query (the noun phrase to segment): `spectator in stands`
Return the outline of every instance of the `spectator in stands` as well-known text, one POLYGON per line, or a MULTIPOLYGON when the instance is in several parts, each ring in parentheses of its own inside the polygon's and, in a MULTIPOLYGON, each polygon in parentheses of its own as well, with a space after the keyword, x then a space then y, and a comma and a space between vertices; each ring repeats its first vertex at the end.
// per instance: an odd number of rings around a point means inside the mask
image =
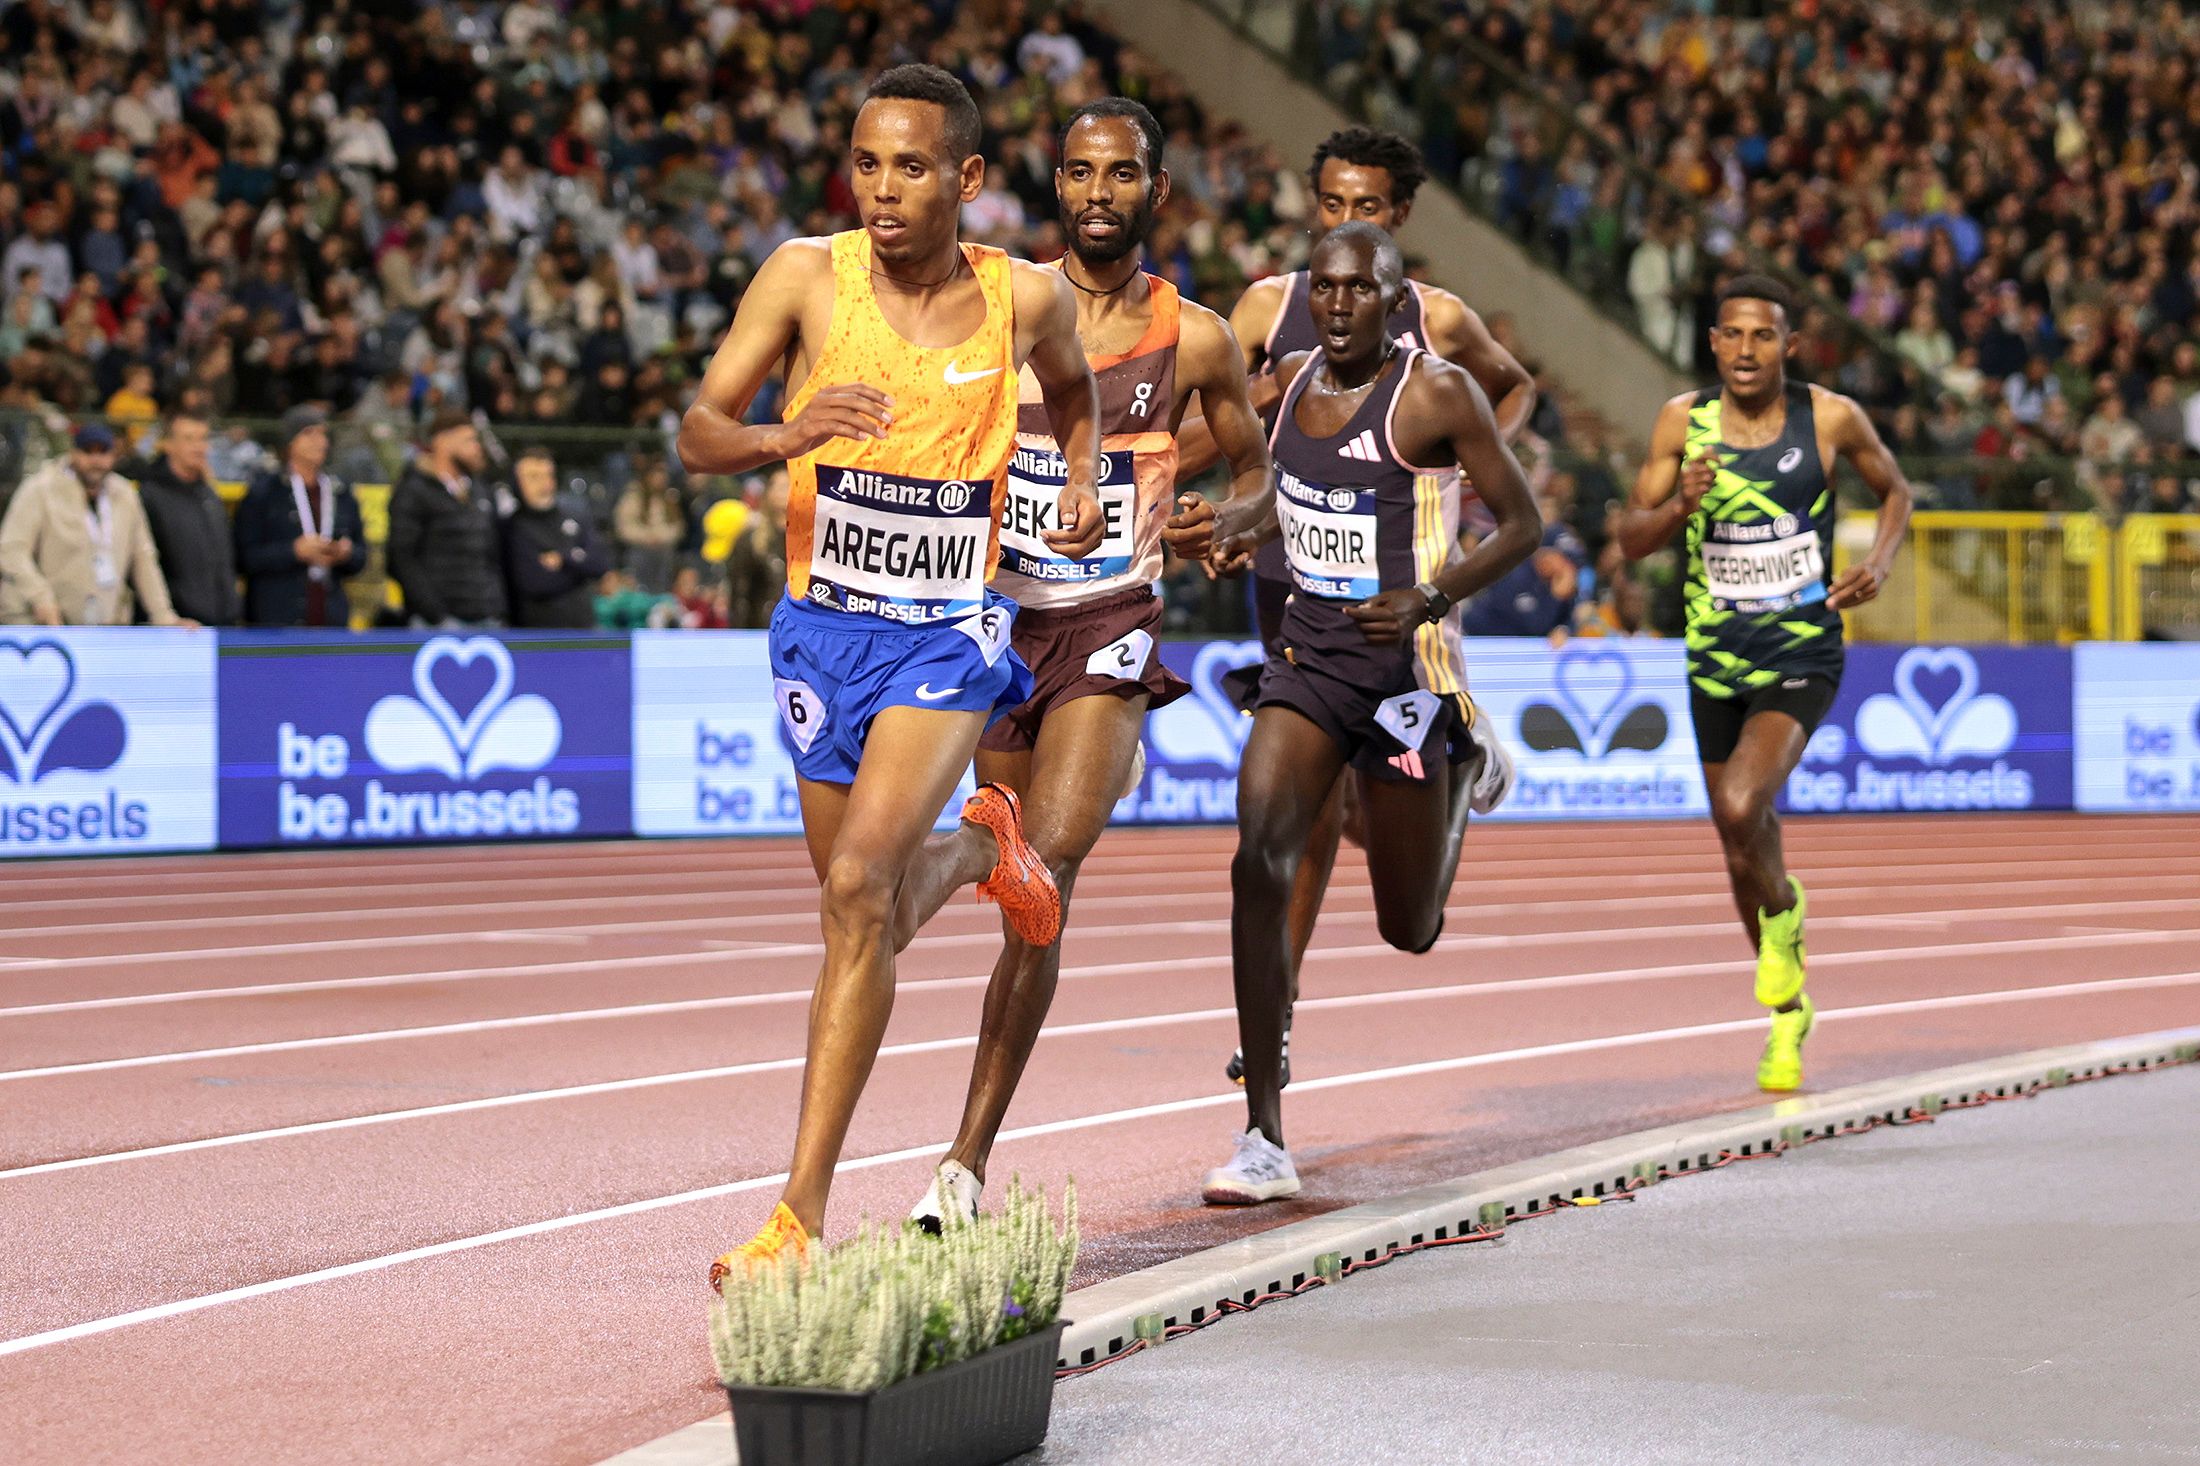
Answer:
POLYGON ((784 591, 787 571, 786 548, 787 517, 791 486, 786 469, 774 469, 759 502, 735 538, 725 562, 729 625, 736 627, 759 628, 768 626, 774 607, 784 591))
POLYGON ((237 624, 240 610, 230 516, 207 469, 210 426, 203 414, 181 408, 168 416, 161 451, 139 481, 139 492, 173 606, 178 614, 206 626, 223 627, 237 624))
POLYGON ((676 553, 687 533, 687 516, 678 490, 671 483, 669 470, 662 460, 646 461, 620 498, 615 508, 614 529, 622 549, 624 567, 642 589, 652 594, 664 594, 670 587, 676 553))
POLYGON ((1572 627, 1588 561, 1586 550, 1566 519, 1566 506, 1553 502, 1547 492, 1539 497, 1544 526, 1541 547, 1526 561, 1469 601, 1462 625, 1468 635, 1564 638, 1572 627))
POLYGON ((344 628, 350 624, 350 606, 343 582, 360 573, 367 564, 367 544, 360 511, 350 487, 326 469, 331 447, 326 415, 320 408, 296 407, 283 417, 278 436, 281 463, 253 479, 237 512, 234 533, 237 561, 246 578, 246 621, 253 626, 344 628))
POLYGON ((159 405, 154 395, 155 369, 147 362, 131 361, 122 368, 122 385, 107 398, 104 415, 121 433, 159 421, 159 405))
POLYGON ((555 461, 547 449, 531 448, 523 451, 513 467, 519 503, 502 524, 504 563, 510 584, 512 623, 515 627, 589 629, 596 627, 593 589, 610 565, 586 511, 560 502, 555 461))
POLYGON ((386 558, 390 576, 400 587, 413 625, 448 628, 501 626, 508 616, 500 540, 492 497, 475 479, 487 462, 477 428, 466 414, 454 408, 442 408, 430 419, 422 450, 392 490, 386 558))
POLYGON ((174 611, 137 490, 113 470, 117 440, 103 423, 76 428, 70 454, 31 475, 19 486, 0 521, 0 621, 17 624, 116 626, 130 624, 138 608, 153 625, 190 625, 174 611))

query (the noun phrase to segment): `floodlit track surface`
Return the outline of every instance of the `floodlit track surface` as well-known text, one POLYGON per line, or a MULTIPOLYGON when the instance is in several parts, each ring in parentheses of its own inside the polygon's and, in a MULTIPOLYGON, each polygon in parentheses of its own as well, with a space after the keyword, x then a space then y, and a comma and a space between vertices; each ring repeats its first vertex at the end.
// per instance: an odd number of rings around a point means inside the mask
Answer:
MULTIPOLYGON (((808 991, 819 958, 814 885, 798 844, 777 842, 464 848, 10 865, 0 875, 0 1376, 14 1461, 593 1461, 720 1409, 703 1343, 704 1267, 768 1211, 790 1145, 808 991)), ((1244 1119, 1219 1070, 1235 1040, 1227 955, 1229 831, 1111 833, 1087 865, 1071 913, 1062 989, 993 1167, 1049 1186, 1079 1178, 1087 1283, 1314 1212, 1669 1120, 1762 1103, 1750 1082, 1762 1029, 1713 838, 1701 823, 1474 830, 1442 942, 1423 959, 1391 953, 1375 936, 1362 866, 1347 855, 1305 975, 1285 1121, 1308 1191, 1292 1204, 1221 1214, 1199 1208, 1196 1185, 1244 1119)), ((1812 989, 1824 1020, 1807 1051, 1815 1089, 1990 1055, 2200 1022, 2200 821, 2089 816, 1801 821, 1790 828, 1791 862, 1812 889, 1812 989)), ((959 1111, 998 916, 962 897, 905 953, 889 1043, 854 1126, 831 1225, 904 1211, 959 1111)))

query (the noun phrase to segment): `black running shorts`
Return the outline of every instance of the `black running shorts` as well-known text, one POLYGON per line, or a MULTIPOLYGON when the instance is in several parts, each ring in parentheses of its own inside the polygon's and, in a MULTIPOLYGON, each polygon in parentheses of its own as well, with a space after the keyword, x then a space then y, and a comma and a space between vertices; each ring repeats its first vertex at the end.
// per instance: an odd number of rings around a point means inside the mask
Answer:
POLYGON ((1767 686, 1729 698, 1713 698, 1698 688, 1691 688, 1691 713, 1702 763, 1723 765, 1734 753, 1747 720, 1764 713, 1782 713, 1797 721, 1807 740, 1830 710, 1838 685, 1834 679, 1813 675, 1783 677, 1767 686))

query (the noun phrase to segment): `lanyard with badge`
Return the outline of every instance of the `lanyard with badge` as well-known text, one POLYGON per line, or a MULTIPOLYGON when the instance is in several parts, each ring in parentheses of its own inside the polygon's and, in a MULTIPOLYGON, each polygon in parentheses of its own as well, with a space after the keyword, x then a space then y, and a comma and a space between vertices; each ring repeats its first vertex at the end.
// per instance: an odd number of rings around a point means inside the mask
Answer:
POLYGON ((87 529, 91 547, 91 564, 94 587, 86 600, 85 624, 100 624, 105 621, 104 608, 119 582, 113 543, 112 499, 102 491, 87 507, 87 529))
MULTIPOLYGON (((333 482, 325 475, 318 476, 320 509, 320 519, 314 520, 302 478, 293 473, 291 480, 295 508, 298 514, 301 534, 312 534, 334 542, 333 527, 334 505, 333 482)), ((326 566, 316 565, 309 568, 309 579, 326 582, 329 578, 329 570, 326 566)))

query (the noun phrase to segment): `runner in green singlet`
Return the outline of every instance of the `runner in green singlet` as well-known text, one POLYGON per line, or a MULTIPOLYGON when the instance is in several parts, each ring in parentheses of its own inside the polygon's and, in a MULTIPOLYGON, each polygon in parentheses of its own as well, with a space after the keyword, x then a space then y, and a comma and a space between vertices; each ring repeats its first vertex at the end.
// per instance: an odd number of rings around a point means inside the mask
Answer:
POLYGON ((1791 1091, 1801 1083, 1801 1044, 1810 1031, 1814 1009, 1804 989, 1804 888, 1786 869, 1775 799, 1834 698, 1843 665, 1842 611, 1876 597, 1905 534, 1913 498, 1910 486, 1862 409, 1848 397, 1785 378, 1796 342, 1790 293, 1769 276, 1743 276, 1721 292, 1711 342, 1721 382, 1669 400, 1655 423, 1649 455, 1617 528, 1627 556, 1638 560, 1660 549, 1685 525, 1687 649, 1692 714, 1710 804, 1742 923, 1758 953, 1755 996, 1774 1015, 1757 1082, 1768 1091, 1791 1091), (1880 502, 1871 552, 1836 578, 1831 573, 1834 518, 1833 466, 1845 456, 1880 502))

